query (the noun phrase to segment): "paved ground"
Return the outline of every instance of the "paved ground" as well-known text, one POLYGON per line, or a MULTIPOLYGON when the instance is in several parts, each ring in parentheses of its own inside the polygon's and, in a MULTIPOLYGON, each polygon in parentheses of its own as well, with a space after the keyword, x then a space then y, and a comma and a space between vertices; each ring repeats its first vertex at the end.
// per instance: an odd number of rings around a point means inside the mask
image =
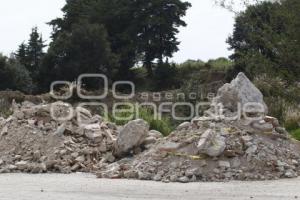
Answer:
POLYGON ((0 200, 126 200, 146 199, 149 200, 155 199, 160 200, 189 200, 220 199, 231 200, 254 199, 261 199, 261 200, 276 199, 280 200, 287 199, 300 199, 300 179, 294 179, 274 181, 258 182, 245 182, 213 183, 169 184, 154 182, 148 182, 121 180, 106 180, 96 179, 93 175, 81 174, 64 175, 52 174, 38 175, 16 174, 4 174, 0 176, 0 200))

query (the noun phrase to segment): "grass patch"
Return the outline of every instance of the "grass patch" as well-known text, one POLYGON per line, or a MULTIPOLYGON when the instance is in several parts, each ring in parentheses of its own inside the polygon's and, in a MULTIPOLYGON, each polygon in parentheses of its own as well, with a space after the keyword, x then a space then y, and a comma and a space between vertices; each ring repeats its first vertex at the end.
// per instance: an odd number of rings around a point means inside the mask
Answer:
POLYGON ((150 126, 150 130, 155 130, 161 132, 164 136, 168 136, 174 129, 174 126, 169 118, 165 117, 162 117, 162 119, 156 119, 152 110, 145 108, 140 108, 137 114, 136 110, 131 113, 127 107, 128 111, 127 111, 116 113, 115 117, 111 114, 108 115, 108 121, 112 122, 118 125, 124 125, 128 123, 130 121, 136 119, 142 119, 146 121, 150 126))
POLYGON ((296 138, 295 139, 300 141, 300 129, 296 129, 298 130, 291 131, 291 135, 294 137, 292 138, 296 138))
POLYGON ((10 109, 11 105, 9 102, 4 99, 0 99, 0 117, 2 117, 6 118, 13 114, 12 110, 10 109))

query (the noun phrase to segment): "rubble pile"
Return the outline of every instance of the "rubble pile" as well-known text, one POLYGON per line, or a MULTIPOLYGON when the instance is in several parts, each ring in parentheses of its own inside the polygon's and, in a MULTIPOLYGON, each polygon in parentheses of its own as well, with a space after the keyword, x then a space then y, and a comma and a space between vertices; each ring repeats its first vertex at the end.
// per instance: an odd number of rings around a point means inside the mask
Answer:
POLYGON ((239 112, 235 107, 239 103, 243 105, 249 102, 257 102, 267 109, 266 105, 263 101, 263 97, 261 93, 242 72, 236 79, 220 88, 217 96, 213 101, 214 105, 222 103, 222 107, 223 115, 219 115, 209 120, 208 116, 196 118, 190 122, 186 122, 182 124, 172 133, 168 137, 158 140, 156 144, 149 149, 134 157, 122 159, 101 169, 97 174, 99 178, 128 178, 169 182, 219 181, 240 180, 268 180, 282 178, 290 178, 297 177, 300 171, 300 146, 299 142, 292 140, 285 129, 280 126, 278 120, 272 117, 266 116, 264 112, 259 119, 251 120, 244 118, 231 118, 239 112))
MULTIPOLYGON (((114 142, 117 134, 117 126, 103 121, 101 117, 96 115, 93 116, 89 111, 83 108, 78 108, 74 114, 69 120, 63 121, 55 121, 51 115, 51 107, 54 104, 36 105, 29 102, 25 102, 21 105, 13 104, 14 114, 6 119, 0 118, 0 173, 17 172, 39 173, 46 172, 52 172, 67 173, 80 171, 83 172, 93 172, 98 169, 101 163, 116 161, 112 154, 114 142), (78 125, 77 118, 79 114, 84 121, 84 125, 78 125)), ((53 107, 55 117, 65 116, 68 115, 68 105, 61 102, 53 107)))
POLYGON ((89 172, 96 173, 99 178, 120 178, 174 182, 218 181, 241 180, 265 180, 298 177, 300 170, 300 146, 299 142, 292 140, 285 129, 281 127, 277 119, 267 116, 267 107, 260 92, 244 74, 240 73, 235 80, 219 89, 217 97, 213 100, 211 109, 202 117, 196 118, 189 122, 185 122, 167 137, 163 137, 158 131, 149 130, 149 125, 144 120, 138 119, 130 122, 123 127, 119 127, 103 120, 101 116, 94 115, 88 110, 79 106, 74 113, 70 112, 67 104, 60 102, 49 104, 36 105, 25 101, 20 105, 12 103, 13 114, 6 119, 0 117, 0 173, 19 172, 37 173, 54 172, 64 173, 79 172, 89 172), (245 105, 249 103, 260 103, 265 110, 259 113, 250 110, 251 119, 244 116, 238 117, 240 113, 237 107, 245 105), (213 107, 218 107, 218 114, 214 117, 208 116, 213 107), (66 120, 62 120, 62 117, 69 116, 66 120))

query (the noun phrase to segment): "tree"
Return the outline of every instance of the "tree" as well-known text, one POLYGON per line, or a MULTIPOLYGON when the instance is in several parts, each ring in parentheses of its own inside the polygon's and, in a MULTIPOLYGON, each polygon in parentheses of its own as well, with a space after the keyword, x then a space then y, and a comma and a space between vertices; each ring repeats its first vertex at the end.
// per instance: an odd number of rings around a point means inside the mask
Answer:
POLYGON ((107 34, 107 39, 110 45, 109 47, 114 55, 118 55, 118 72, 116 77, 109 77, 112 79, 125 78, 129 78, 129 69, 133 67, 137 60, 136 47, 136 39, 135 28, 131 24, 133 9, 132 5, 133 1, 131 0, 78 0, 76 1, 68 0, 62 11, 64 12, 64 17, 56 19, 50 22, 54 29, 52 36, 54 43, 57 38, 57 36, 64 32, 71 32, 72 26, 84 20, 92 24, 97 24, 105 27, 107 34))
POLYGON ((75 81, 78 77, 80 75, 84 73, 102 73, 112 76, 115 72, 117 57, 111 52, 109 43, 107 40, 107 34, 105 29, 103 26, 96 24, 91 24, 85 20, 77 24, 73 24, 71 30, 69 31, 60 32, 51 44, 47 54, 44 59, 40 82, 43 82, 44 87, 48 87, 51 82, 55 80, 62 80, 75 81))
POLYGON ((0 78, 1 82, 0 86, 0 90, 4 90, 8 89, 15 90, 19 90, 23 92, 30 93, 32 92, 33 86, 32 80, 30 76, 30 74, 26 67, 21 64, 14 58, 9 58, 5 57, 0 54, 0 78))
POLYGON ((300 1, 296 0, 285 0, 280 3, 276 3, 266 2, 252 6, 249 6, 246 11, 237 16, 233 35, 227 40, 234 52, 234 53, 231 57, 235 62, 235 71, 244 71, 251 77, 258 73, 267 73, 275 76, 279 76, 287 80, 292 81, 300 77, 300 37, 300 17, 299 13, 300 7, 300 1))
POLYGON ((27 63, 27 54, 26 56, 27 45, 23 42, 19 47, 15 55, 16 55, 16 57, 22 65, 26 65, 27 63))
POLYGON ((187 25, 181 18, 186 15, 186 11, 191 5, 190 3, 179 1, 181 0, 153 0, 151 1, 137 1, 136 7, 136 11, 133 24, 137 24, 138 51, 142 56, 142 60, 144 64, 148 71, 148 75, 152 77, 152 63, 156 58, 158 61, 158 63, 163 63, 163 57, 172 57, 174 52, 178 51, 178 45, 181 43, 177 40, 176 36, 179 32, 178 27, 187 25))
MULTIPOLYGON (((16 58, 18 61, 18 63, 25 67, 29 73, 30 76, 36 87, 39 80, 39 79, 41 67, 41 63, 45 53, 43 49, 46 47, 42 38, 42 35, 38 32, 38 28, 34 27, 30 33, 30 37, 27 43, 23 42, 19 47, 15 54, 16 58)), ((35 88, 34 91, 38 90, 39 89, 35 88)))
POLYGON ((187 8, 191 5, 188 3, 184 3, 179 0, 151 0, 147 1, 143 0, 78 0, 76 1, 68 0, 63 9, 64 17, 56 19, 50 22, 54 30, 52 35, 54 42, 62 32, 70 32, 74 24, 80 23, 80 21, 85 20, 91 24, 103 25, 108 34, 108 40, 112 53, 118 56, 119 66, 118 71, 119 77, 128 78, 129 69, 141 61, 148 67, 150 73, 152 73, 151 62, 156 59, 162 60, 165 57, 169 57, 178 50, 178 42, 176 36, 179 26, 183 26, 186 24, 180 19, 185 15, 187 8))
POLYGON ((237 14, 242 11, 246 9, 248 7, 252 5, 259 4, 263 2, 279 2, 282 0, 233 0, 214 0, 215 4, 216 4, 228 10, 237 14))
POLYGON ((44 42, 42 38, 42 35, 38 33, 38 28, 36 27, 34 27, 31 32, 30 37, 26 50, 26 61, 27 59, 26 66, 27 68, 31 73, 36 72, 39 70, 41 60, 44 55, 44 51, 43 50, 46 45, 44 45, 44 42))

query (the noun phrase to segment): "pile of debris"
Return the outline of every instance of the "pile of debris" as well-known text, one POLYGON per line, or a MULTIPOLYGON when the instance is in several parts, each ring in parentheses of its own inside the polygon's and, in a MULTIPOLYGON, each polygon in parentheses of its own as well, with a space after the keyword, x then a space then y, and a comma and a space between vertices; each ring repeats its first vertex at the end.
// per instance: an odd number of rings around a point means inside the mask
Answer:
POLYGON ((216 181, 241 180, 264 180, 297 177, 300 170, 300 144, 290 138, 284 128, 280 127, 277 119, 267 116, 263 113, 254 113, 250 108, 250 114, 255 120, 244 117, 234 117, 239 115, 238 103, 242 106, 248 103, 260 103, 266 112, 267 107, 263 100, 263 95, 242 72, 229 84, 224 85, 219 91, 217 96, 213 101, 213 106, 207 113, 214 111, 213 107, 218 107, 218 114, 212 118, 207 115, 182 124, 165 139, 158 131, 153 130, 149 131, 149 125, 142 119, 131 121, 123 127, 104 121, 101 116, 91 114, 89 110, 82 107, 77 107, 74 113, 70 112, 69 105, 61 102, 38 105, 25 101, 20 105, 13 103, 13 115, 5 119, 0 117, 0 173, 19 172, 37 173, 54 172, 64 173, 79 172, 87 172, 96 173, 99 178, 121 178, 175 182, 216 181), (61 120, 64 116, 69 116, 66 120, 61 120))
MULTIPOLYGON (((263 100, 263 96, 260 92, 243 73, 240 73, 236 79, 220 88, 217 97, 212 101, 215 105, 223 103, 222 111, 223 115, 219 115, 212 119, 205 117, 197 118, 190 122, 186 122, 181 125, 172 133, 168 137, 160 139, 153 147, 132 158, 124 158, 101 169, 97 174, 99 178, 127 178, 168 182, 178 182, 213 181, 246 180, 268 180, 282 178, 290 178, 297 177, 300 170, 300 143, 291 139, 284 128, 280 127, 278 120, 264 115, 256 120, 250 120, 246 118, 231 118, 239 112, 237 108, 238 104, 244 105, 252 102, 259 103, 267 110, 266 105, 263 100)), ((259 113, 249 113, 255 116, 259 113)))
POLYGON ((55 106, 53 104, 35 105, 29 102, 25 102, 21 105, 13 104, 14 114, 6 119, 0 117, 0 173, 17 172, 39 173, 48 172, 70 173, 71 172, 94 172, 100 169, 103 163, 110 163, 116 161, 113 155, 114 145, 119 131, 117 126, 108 122, 104 122, 100 116, 91 114, 86 108, 77 108, 75 113, 66 121, 55 121, 51 115, 51 108, 53 108, 53 115, 57 118, 69 115, 69 109, 68 105, 58 101, 55 106), (85 123, 78 124, 78 115, 85 123))

